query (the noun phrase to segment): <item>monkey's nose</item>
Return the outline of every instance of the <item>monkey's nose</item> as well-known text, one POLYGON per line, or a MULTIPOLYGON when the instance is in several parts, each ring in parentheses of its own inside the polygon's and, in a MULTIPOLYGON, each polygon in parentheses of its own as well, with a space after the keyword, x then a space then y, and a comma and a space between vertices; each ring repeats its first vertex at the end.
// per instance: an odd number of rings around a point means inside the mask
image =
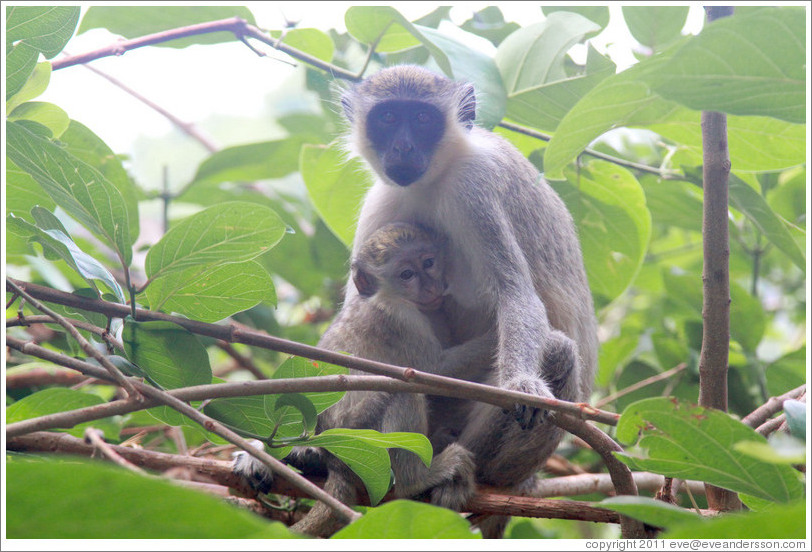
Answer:
POLYGON ((410 153, 414 148, 410 141, 395 141, 393 144, 393 149, 400 153, 410 153))

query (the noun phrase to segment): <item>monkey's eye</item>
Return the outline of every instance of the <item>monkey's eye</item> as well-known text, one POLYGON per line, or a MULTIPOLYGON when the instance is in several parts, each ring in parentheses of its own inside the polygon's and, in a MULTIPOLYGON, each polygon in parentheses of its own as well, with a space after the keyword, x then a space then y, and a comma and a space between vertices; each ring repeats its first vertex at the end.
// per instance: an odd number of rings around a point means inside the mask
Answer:
POLYGON ((428 269, 434 266, 434 258, 428 258, 424 260, 422 265, 424 269, 428 269))
POLYGON ((430 114, 424 111, 422 111, 417 113, 416 118, 417 122, 421 124, 427 124, 431 122, 432 118, 430 114))
POLYGON ((386 124, 391 124, 395 122, 396 118, 395 114, 391 111, 384 111, 384 112, 380 114, 380 121, 386 124))
POLYGON ((406 281, 414 277, 415 273, 412 269, 408 269, 401 272, 400 277, 402 280, 406 281))

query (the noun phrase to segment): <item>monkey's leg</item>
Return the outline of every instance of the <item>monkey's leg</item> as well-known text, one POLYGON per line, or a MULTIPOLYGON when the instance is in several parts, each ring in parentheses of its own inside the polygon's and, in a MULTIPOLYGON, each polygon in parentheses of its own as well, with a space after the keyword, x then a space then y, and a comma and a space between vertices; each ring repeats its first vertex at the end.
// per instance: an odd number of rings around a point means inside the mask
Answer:
MULTIPOLYGON (((318 537, 327 538, 343 527, 342 523, 338 520, 332 510, 321 501, 317 501, 305 517, 290 527, 292 531, 318 537)), ((332 459, 327 463, 330 466, 327 479, 325 483, 324 490, 343 503, 350 505, 358 503, 358 487, 360 483, 355 475, 351 472, 337 460, 332 459)))
MULTIPOLYGON (((433 503, 453 509, 460 509, 474 493, 474 475, 473 455, 458 444, 452 442, 439 454, 434 457, 428 469, 415 453, 401 449, 390 450, 393 471, 395 475, 395 492, 398 497, 412 497, 430 489, 433 503)), ((383 432, 406 431, 427 434, 429 429, 427 400, 424 395, 404 394, 392 394, 390 405, 384 416, 381 427, 383 432)))

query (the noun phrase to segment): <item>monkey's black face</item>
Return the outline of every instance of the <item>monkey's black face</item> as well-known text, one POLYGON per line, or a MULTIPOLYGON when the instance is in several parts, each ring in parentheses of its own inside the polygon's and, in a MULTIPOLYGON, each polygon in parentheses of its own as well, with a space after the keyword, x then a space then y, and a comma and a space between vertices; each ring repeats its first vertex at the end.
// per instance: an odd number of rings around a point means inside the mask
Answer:
POLYGON ((366 123, 367 134, 387 176, 400 186, 408 186, 420 178, 428 168, 435 150, 445 131, 445 120, 439 109, 425 102, 413 100, 390 100, 379 103, 369 112, 366 123))

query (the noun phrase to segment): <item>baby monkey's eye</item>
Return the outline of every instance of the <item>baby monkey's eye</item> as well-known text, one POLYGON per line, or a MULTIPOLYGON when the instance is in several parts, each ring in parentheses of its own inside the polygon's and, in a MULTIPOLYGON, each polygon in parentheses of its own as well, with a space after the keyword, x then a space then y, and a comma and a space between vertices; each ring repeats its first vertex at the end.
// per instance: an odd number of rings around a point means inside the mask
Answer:
POLYGON ((390 124, 391 124, 395 122, 396 118, 395 114, 391 111, 385 111, 380 115, 380 119, 383 123, 390 124))
POLYGON ((424 260, 422 265, 424 269, 428 269, 434 266, 434 258, 428 258, 424 260))
POLYGON ((413 270, 409 269, 408 269, 401 272, 400 277, 401 279, 405 281, 411 279, 415 274, 413 270))
POLYGON ((431 122, 432 118, 430 114, 426 112, 422 111, 418 112, 416 118, 419 123, 424 124, 431 122))

